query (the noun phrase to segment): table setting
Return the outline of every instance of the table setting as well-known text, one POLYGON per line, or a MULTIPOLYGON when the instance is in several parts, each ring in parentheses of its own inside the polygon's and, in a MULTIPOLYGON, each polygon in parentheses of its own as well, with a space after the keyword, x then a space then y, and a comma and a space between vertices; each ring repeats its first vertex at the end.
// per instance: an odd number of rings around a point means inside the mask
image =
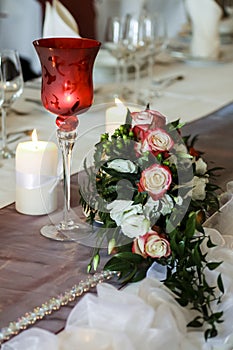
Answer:
POLYGON ((2 349, 70 349, 78 347, 92 349, 117 348, 135 349, 170 346, 175 349, 228 350, 233 349, 232 308, 232 214, 232 82, 233 59, 213 63, 212 57, 201 64, 193 64, 188 60, 176 58, 166 49, 169 60, 159 60, 157 56, 152 68, 141 72, 138 78, 128 72, 124 81, 115 80, 115 60, 97 40, 73 37, 43 37, 32 42, 41 62, 42 76, 32 81, 25 82, 2 122, 2 145, 6 139, 13 156, 0 159, 1 182, 0 187, 1 243, 0 262, 0 343, 2 349), (129 89, 120 95, 119 88, 124 85, 129 89))

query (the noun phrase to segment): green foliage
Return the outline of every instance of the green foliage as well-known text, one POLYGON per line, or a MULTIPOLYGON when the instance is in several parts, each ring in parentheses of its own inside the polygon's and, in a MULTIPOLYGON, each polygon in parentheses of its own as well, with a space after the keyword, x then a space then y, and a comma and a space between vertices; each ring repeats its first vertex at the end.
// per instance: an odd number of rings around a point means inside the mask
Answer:
MULTIPOLYGON (((221 322, 223 313, 215 313, 212 308, 213 302, 220 302, 221 298, 218 291, 224 294, 224 289, 221 274, 218 275, 217 284, 218 288, 209 286, 205 276, 205 269, 215 270, 222 262, 208 262, 206 259, 206 253, 202 253, 201 246, 205 240, 210 247, 215 246, 209 237, 202 233, 195 231, 198 225, 197 220, 197 214, 193 211, 186 220, 178 226, 170 234, 170 243, 172 251, 172 257, 165 262, 167 269, 167 277, 163 282, 176 296, 176 300, 181 306, 191 308, 200 314, 186 326, 198 328, 207 324, 208 326, 205 332, 206 339, 217 335, 217 324, 221 322)), ((120 271, 119 281, 123 284, 137 281, 145 277, 148 269, 154 261, 150 258, 145 259, 141 256, 128 251, 124 251, 114 255, 105 266, 106 270, 120 271)), ((165 263, 161 260, 156 260, 160 265, 165 263)))
MULTIPOLYGON (((202 153, 194 148, 197 137, 181 137, 189 152, 177 152, 177 165, 170 164, 166 153, 157 153, 156 158, 147 150, 138 157, 135 151, 135 144, 138 140, 132 131, 130 111, 128 111, 125 124, 120 126, 111 137, 106 133, 101 136, 100 142, 96 144, 93 167, 89 168, 84 164, 87 179, 85 193, 81 193, 81 203, 85 212, 88 213, 88 221, 94 225, 97 216, 107 231, 102 230, 108 239, 108 229, 114 230, 114 234, 109 237, 109 251, 113 254, 104 267, 105 270, 120 271, 119 282, 123 284, 130 282, 137 282, 145 277, 148 269, 154 262, 166 266, 166 277, 163 282, 174 294, 178 303, 182 306, 195 310, 197 315, 188 325, 188 327, 204 327, 206 339, 217 335, 217 324, 222 322, 222 312, 215 313, 212 306, 221 301, 221 297, 224 292, 224 287, 221 274, 217 276, 216 286, 210 286, 206 278, 206 272, 217 269, 222 262, 207 261, 207 250, 216 247, 210 237, 206 235, 202 224, 208 215, 219 209, 218 197, 216 192, 221 189, 210 181, 206 184, 205 192, 205 198, 201 200, 191 199, 184 217, 176 222, 179 217, 179 208, 174 207, 173 214, 174 221, 170 220, 169 215, 161 215, 159 219, 153 218, 155 213, 151 214, 150 220, 166 237, 169 242, 171 250, 171 256, 153 260, 150 256, 145 257, 132 252, 132 243, 114 247, 115 238, 122 234, 121 229, 111 217, 109 213, 101 209, 101 202, 110 203, 117 199, 125 198, 126 193, 130 193, 130 200, 133 199, 134 204, 145 204, 149 197, 148 193, 138 191, 138 184, 143 170, 156 162, 162 165, 170 167, 173 181, 169 195, 176 203, 179 170, 188 183, 192 180, 186 172, 187 165, 186 160, 190 161, 195 176, 195 159, 199 159, 202 153), (136 166, 136 171, 132 173, 120 172, 108 167, 108 159, 112 160, 117 158, 131 160, 136 166), (98 192, 92 192, 93 187, 98 192), (124 185, 120 184, 124 179, 124 185), (202 250, 205 245, 206 250, 202 250)), ((180 128, 184 125, 178 120, 165 126, 166 130, 177 144, 180 144, 180 128)), ((95 248, 90 262, 88 266, 88 272, 97 269, 100 259, 99 249, 95 248)), ((206 171, 204 175, 210 179, 222 168, 216 167, 206 171)), ((188 196, 191 187, 187 186, 182 192, 184 197, 188 196)))

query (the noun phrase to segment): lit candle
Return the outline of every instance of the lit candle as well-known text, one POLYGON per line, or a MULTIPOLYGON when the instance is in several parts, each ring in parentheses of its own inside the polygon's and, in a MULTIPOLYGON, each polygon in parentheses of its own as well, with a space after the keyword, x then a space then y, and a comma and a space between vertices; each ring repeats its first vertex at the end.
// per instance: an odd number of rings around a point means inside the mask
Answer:
POLYGON ((57 178, 58 156, 58 148, 54 142, 38 141, 36 131, 34 129, 32 136, 32 141, 22 142, 18 144, 16 151, 15 163, 16 167, 16 210, 21 213, 29 215, 44 215, 53 212, 57 207, 57 178))
POLYGON ((131 113, 132 112, 140 111, 141 110, 135 107, 128 107, 123 104, 120 99, 116 98, 115 99, 115 106, 110 107, 106 109, 105 120, 106 128, 106 132, 110 134, 109 135, 113 134, 116 128, 125 123, 128 108, 129 109, 131 113))

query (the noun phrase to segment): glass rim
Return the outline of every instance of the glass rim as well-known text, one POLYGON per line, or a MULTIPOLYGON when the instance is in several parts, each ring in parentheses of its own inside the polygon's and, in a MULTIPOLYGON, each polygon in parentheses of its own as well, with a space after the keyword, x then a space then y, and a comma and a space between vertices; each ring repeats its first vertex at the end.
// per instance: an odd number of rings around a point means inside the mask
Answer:
POLYGON ((39 47, 43 48, 60 50, 69 49, 90 49, 97 48, 101 46, 101 42, 97 40, 89 38, 67 37, 48 37, 46 38, 41 38, 37 39, 32 42, 34 46, 35 47, 39 47))

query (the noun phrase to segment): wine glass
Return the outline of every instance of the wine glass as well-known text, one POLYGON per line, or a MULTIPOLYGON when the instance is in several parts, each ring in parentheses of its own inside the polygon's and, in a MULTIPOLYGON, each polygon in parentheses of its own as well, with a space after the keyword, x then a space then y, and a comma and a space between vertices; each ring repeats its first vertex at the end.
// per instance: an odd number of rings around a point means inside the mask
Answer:
POLYGON ((105 36, 104 47, 116 60, 116 82, 115 80, 116 86, 112 97, 117 97, 126 96, 128 89, 125 85, 127 78, 127 74, 129 54, 128 46, 125 40, 125 34, 126 16, 119 17, 115 16, 112 17, 110 16, 107 21, 105 32, 105 36), (124 85, 121 85, 123 81, 124 85))
POLYGON ((71 240, 80 241, 90 229, 90 226, 78 219, 76 223, 71 216, 70 199, 70 178, 72 154, 72 150, 77 137, 77 129, 79 122, 77 115, 86 112, 92 104, 93 100, 93 82, 92 75, 94 62, 100 47, 100 42, 95 40, 83 38, 51 38, 39 39, 32 42, 39 57, 42 69, 42 77, 41 96, 44 107, 49 111, 57 115, 56 122, 58 143, 62 153, 63 165, 63 174, 64 200, 63 219, 57 224, 45 225, 41 230, 42 235, 55 240, 71 240))
MULTIPOLYGON (((4 92, 3 83, 3 79, 1 69, 0 70, 0 107, 2 106, 4 99, 4 92)), ((1 55, 0 57, 0 65, 1 63, 1 55)))
POLYGON ((2 158, 12 158, 15 156, 15 152, 9 149, 7 145, 6 126, 6 121, 7 113, 13 102, 18 98, 19 98, 23 91, 23 87, 24 83, 23 78, 21 65, 18 52, 15 50, 9 49, 5 49, 0 51, 1 60, 0 65, 1 72, 2 76, 2 85, 4 93, 3 103, 1 107, 2 121, 2 147, 0 151, 2 158))

